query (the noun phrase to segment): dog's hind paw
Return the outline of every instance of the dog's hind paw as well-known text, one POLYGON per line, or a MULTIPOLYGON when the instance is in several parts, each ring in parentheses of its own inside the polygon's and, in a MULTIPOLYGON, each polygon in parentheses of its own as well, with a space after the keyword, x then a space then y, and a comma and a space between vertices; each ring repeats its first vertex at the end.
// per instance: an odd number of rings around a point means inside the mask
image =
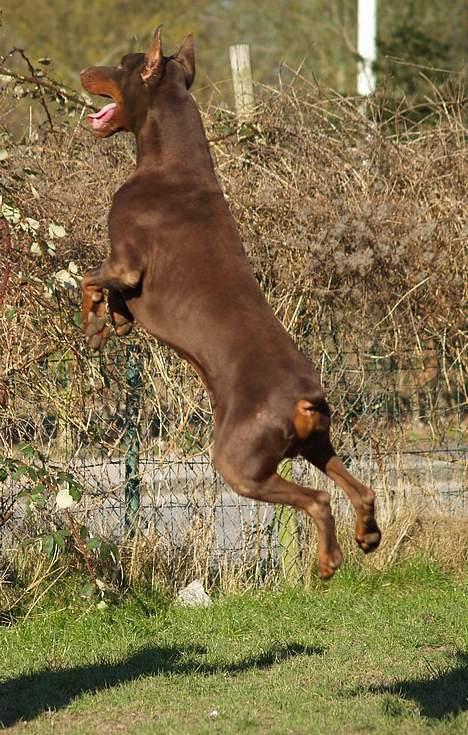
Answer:
POLYGON ((363 552, 367 554, 377 549, 380 543, 381 537, 381 532, 374 518, 367 520, 365 525, 358 524, 356 528, 356 542, 363 552))

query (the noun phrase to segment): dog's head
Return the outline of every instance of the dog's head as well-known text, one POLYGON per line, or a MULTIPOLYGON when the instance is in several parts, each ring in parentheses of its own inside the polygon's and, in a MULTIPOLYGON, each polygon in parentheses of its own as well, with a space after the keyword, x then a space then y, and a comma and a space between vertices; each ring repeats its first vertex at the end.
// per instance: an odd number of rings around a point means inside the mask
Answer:
POLYGON ((108 137, 119 131, 126 130, 136 131, 145 119, 149 109, 157 95, 156 90, 165 86, 168 90, 189 89, 192 85, 195 73, 195 65, 193 39, 191 33, 187 36, 177 52, 168 58, 163 55, 161 40, 161 26, 156 30, 147 53, 134 53, 125 55, 118 66, 99 66, 86 68, 80 73, 81 85, 89 93, 110 98, 112 101, 104 106, 99 112, 89 114, 86 119, 96 137, 108 137))

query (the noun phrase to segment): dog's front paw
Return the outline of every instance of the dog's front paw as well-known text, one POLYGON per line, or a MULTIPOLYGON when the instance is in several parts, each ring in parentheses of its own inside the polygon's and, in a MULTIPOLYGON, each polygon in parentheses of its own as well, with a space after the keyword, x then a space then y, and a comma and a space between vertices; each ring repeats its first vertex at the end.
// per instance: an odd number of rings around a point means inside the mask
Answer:
POLYGON ((107 309, 104 295, 102 290, 88 288, 84 290, 82 323, 83 321, 83 330, 89 346, 93 350, 98 350, 102 348, 109 337, 110 329, 107 323, 107 309))
POLYGON ((115 331, 118 337, 123 337, 129 334, 133 327, 133 317, 128 308, 124 299, 120 293, 110 290, 108 296, 108 308, 115 331))

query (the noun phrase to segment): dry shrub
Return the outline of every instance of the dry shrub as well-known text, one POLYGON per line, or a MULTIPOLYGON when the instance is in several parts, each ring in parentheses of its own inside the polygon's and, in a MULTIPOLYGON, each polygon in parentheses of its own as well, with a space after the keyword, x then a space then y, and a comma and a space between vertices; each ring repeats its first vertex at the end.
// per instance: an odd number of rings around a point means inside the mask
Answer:
MULTIPOLYGON (((219 177, 239 226, 249 258, 277 314, 305 352, 320 366, 335 410, 335 436, 352 454, 360 437, 368 438, 377 454, 394 450, 401 440, 401 411, 372 414, 371 403, 359 403, 359 394, 371 380, 381 402, 390 389, 381 375, 367 373, 367 365, 378 360, 395 379, 392 389, 401 401, 418 401, 418 418, 424 422, 424 435, 440 442, 452 425, 460 429, 460 407, 466 398, 464 313, 466 273, 464 209, 468 168, 461 97, 433 100, 431 120, 411 127, 403 110, 388 118, 383 100, 376 100, 365 116, 359 103, 299 84, 282 90, 258 89, 259 106, 253 123, 238 127, 231 113, 213 105, 202 112, 219 177), (444 388, 442 399, 431 392, 433 381, 440 378, 444 388), (343 403, 343 395, 352 379, 351 398, 343 403)), ((32 133, 27 140, 13 141, 7 132, 9 111, 16 105, 7 88, 0 100, 3 145, 2 178, 3 213, 8 216, 13 248, 9 251, 3 235, 3 262, 11 265, 0 317, 1 352, 0 359, 0 411, 4 447, 9 448, 22 438, 27 440, 36 409, 57 416, 56 437, 48 437, 50 451, 61 454, 60 427, 71 428, 81 436, 90 426, 96 398, 116 407, 103 366, 104 362, 89 356, 79 326, 80 295, 77 276, 101 261, 108 251, 106 220, 113 193, 135 167, 133 138, 122 135, 96 143, 81 122, 83 109, 66 118, 57 114, 54 133, 32 133), (15 380, 21 389, 13 396, 15 380)), ((209 524, 193 532, 178 549, 163 538, 140 539, 127 556, 130 577, 184 581, 195 572, 206 581, 209 576, 209 524)), ((167 395, 175 417, 169 432, 183 445, 189 405, 209 427, 209 409, 195 378, 173 356, 142 334, 135 339, 150 350, 153 362, 151 411, 159 412, 157 395, 167 395)), ((218 560, 217 575, 224 588, 266 575, 254 560, 218 560)), ((415 523, 407 528, 414 547, 443 558, 444 534, 436 535, 436 526, 415 523)), ((376 560, 390 560, 409 547, 396 522, 376 560)), ((118 446, 120 426, 110 438, 89 433, 86 446, 101 444, 109 456, 118 446)), ((451 552, 454 564, 467 553, 461 537, 451 552)), ((209 445, 210 433, 206 429, 197 452, 209 445)))
POLYGON ((176 541, 169 534, 153 529, 143 534, 136 534, 131 544, 126 544, 121 547, 123 575, 130 585, 144 585, 153 589, 162 587, 173 594, 195 579, 207 586, 211 584, 212 573, 213 526, 209 519, 195 515, 182 537, 176 541))
POLYGON ((276 93, 269 90, 258 115, 256 134, 240 147, 237 142, 220 144, 216 149, 221 179, 239 222, 246 247, 258 275, 279 305, 280 315, 287 325, 302 294, 300 314, 296 319, 297 330, 306 340, 312 331, 315 354, 333 347, 333 339, 355 352, 408 350, 420 341, 447 339, 455 353, 461 344, 463 290, 467 264, 463 258, 467 157, 463 127, 458 108, 439 107, 432 126, 417 126, 399 133, 395 121, 379 124, 365 117, 352 101, 336 97, 324 99, 309 91, 276 93))
MULTIPOLYGON (((204 115, 220 179, 240 227, 248 256, 280 316, 304 347, 317 355, 339 343, 354 351, 398 352, 420 347, 423 342, 443 344, 449 359, 456 359, 463 343, 463 303, 466 262, 463 257, 467 158, 460 101, 435 102, 432 124, 400 129, 405 116, 379 123, 372 120, 375 109, 366 118, 352 100, 328 96, 305 87, 280 91, 264 89, 254 124, 237 132, 230 115, 211 106, 204 115), (229 133, 220 141, 220 130, 229 133)), ((113 194, 135 165, 132 138, 122 135, 96 143, 77 118, 70 123, 59 119, 56 132, 38 140, 4 144, 9 156, 2 164, 3 201, 41 224, 36 233, 13 226, 14 266, 6 297, 6 304, 17 309, 20 323, 0 321, 9 350, 2 357, 7 372, 52 345, 71 343, 76 350, 79 340, 72 317, 78 307, 78 291, 58 289, 55 298, 44 298, 43 284, 73 260, 80 273, 101 260, 108 251, 106 219, 113 194), (45 244, 50 222, 63 224, 67 237, 55 240, 55 252, 50 252, 45 244), (38 241, 42 254, 31 255, 32 240, 38 241)))

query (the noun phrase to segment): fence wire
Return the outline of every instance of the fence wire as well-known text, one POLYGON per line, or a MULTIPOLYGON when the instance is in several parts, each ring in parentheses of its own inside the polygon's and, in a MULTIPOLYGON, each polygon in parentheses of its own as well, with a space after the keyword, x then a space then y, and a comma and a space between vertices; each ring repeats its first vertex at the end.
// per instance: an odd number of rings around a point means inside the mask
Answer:
MULTIPOLYGON (((215 472, 210 457, 212 430, 211 411, 206 395, 190 368, 164 347, 136 340, 108 347, 102 354, 92 356, 63 350, 29 367, 27 371, 9 376, 9 404, 0 409, 2 452, 14 456, 21 441, 34 445, 52 463, 72 472, 87 490, 76 513, 92 529, 118 542, 137 532, 171 548, 202 549, 206 564, 229 557, 273 567, 288 565, 300 553, 307 530, 295 513, 252 502, 235 495, 215 472)), ((434 350, 421 354, 406 353, 398 358, 341 352, 325 354, 321 362, 322 377, 333 411, 333 440, 338 453, 355 474, 377 491, 381 516, 408 506, 429 512, 435 510, 454 516, 467 515, 466 393, 462 366, 455 362, 447 368, 447 356, 434 350)), ((31 521, 18 497, 21 483, 3 482, 0 501, 0 532, 4 543, 18 543, 28 534, 31 521)), ((348 520, 350 512, 347 502, 320 473, 300 459, 287 469, 305 485, 331 490, 335 516, 348 520)))

